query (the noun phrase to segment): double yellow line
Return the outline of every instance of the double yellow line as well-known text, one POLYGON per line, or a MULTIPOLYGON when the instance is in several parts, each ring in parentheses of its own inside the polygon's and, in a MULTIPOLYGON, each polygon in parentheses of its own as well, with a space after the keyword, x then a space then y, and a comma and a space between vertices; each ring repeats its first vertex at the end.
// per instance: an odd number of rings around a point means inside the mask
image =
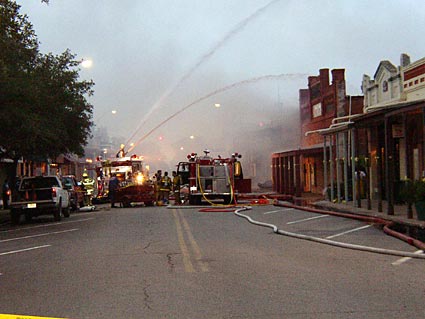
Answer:
POLYGON ((20 315, 4 314, 0 314, 0 319, 60 319, 60 318, 42 317, 34 316, 20 315))
POLYGON ((184 216, 183 212, 179 209, 174 209, 172 210, 176 226, 177 234, 178 238, 179 246, 182 252, 183 260, 184 267, 186 272, 191 273, 196 272, 196 268, 203 272, 208 272, 209 270, 208 264, 205 263, 202 259, 202 254, 201 250, 199 246, 195 240, 189 225, 187 221, 184 216), (191 252, 186 243, 185 236, 191 247, 191 252))

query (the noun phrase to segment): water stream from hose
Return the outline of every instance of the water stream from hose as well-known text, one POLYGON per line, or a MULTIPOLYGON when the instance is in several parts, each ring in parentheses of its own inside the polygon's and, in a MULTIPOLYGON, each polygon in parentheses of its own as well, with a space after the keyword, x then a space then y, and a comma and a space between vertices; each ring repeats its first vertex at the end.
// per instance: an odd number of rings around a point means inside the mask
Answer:
POLYGON ((182 108, 158 124, 145 134, 139 139, 129 148, 128 152, 130 152, 138 145, 148 137, 159 128, 180 114, 198 103, 218 94, 241 86, 250 84, 266 80, 275 80, 285 78, 294 78, 305 77, 307 74, 280 74, 276 75, 267 75, 256 77, 233 83, 222 88, 218 89, 203 96, 199 98, 187 105, 182 108))
POLYGON ((160 107, 167 98, 176 91, 179 86, 185 81, 192 76, 192 74, 212 57, 216 52, 218 50, 239 33, 253 20, 264 13, 269 7, 281 0, 274 0, 269 2, 244 19, 240 22, 232 29, 215 45, 207 52, 201 56, 199 60, 186 72, 183 75, 174 85, 167 89, 163 95, 159 99, 149 110, 143 117, 139 125, 133 133, 127 140, 125 144, 127 145, 139 132, 144 126, 148 119, 152 114, 156 110, 160 107))

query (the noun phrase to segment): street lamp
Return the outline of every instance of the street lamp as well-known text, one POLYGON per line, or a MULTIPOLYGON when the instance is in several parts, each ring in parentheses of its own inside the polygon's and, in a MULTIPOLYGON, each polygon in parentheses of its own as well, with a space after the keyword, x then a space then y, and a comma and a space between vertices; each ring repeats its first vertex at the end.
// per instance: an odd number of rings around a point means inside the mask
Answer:
POLYGON ((93 61, 90 59, 83 59, 81 63, 81 66, 86 69, 91 68, 93 65, 93 61))
POLYGON ((108 114, 116 115, 117 113, 117 111, 115 110, 110 110, 112 111, 107 111, 102 114, 97 120, 98 123, 101 120, 108 114))

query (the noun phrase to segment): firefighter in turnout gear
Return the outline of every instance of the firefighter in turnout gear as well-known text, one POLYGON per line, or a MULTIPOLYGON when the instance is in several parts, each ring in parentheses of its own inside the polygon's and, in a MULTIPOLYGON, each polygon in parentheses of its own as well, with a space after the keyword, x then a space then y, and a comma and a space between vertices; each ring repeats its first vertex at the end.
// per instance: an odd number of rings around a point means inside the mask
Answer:
POLYGON ((168 204, 169 202, 169 194, 171 190, 172 184, 171 178, 168 176, 168 172, 164 172, 164 176, 161 178, 160 189, 161 198, 164 204, 168 204))
POLYGON ((174 204, 176 205, 180 205, 181 203, 180 195, 181 179, 180 175, 178 175, 176 171, 174 171, 172 172, 173 180, 173 189, 175 200, 174 204))
POLYGON ((87 171, 84 171, 83 176, 82 174, 83 179, 82 180, 82 184, 84 188, 85 192, 84 199, 84 205, 87 206, 91 205, 92 197, 94 196, 95 180, 89 177, 87 171))
POLYGON ((159 169, 155 175, 154 182, 154 187, 155 199, 156 203, 158 206, 162 204, 161 191, 160 193, 162 175, 162 171, 160 170, 159 169))

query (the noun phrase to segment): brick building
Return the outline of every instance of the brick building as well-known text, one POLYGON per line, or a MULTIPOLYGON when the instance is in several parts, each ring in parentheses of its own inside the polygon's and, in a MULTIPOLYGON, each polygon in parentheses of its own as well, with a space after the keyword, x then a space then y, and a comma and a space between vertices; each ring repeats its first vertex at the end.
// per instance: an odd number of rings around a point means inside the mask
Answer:
POLYGON ((272 157, 273 184, 274 190, 280 193, 299 196, 304 192, 309 192, 318 194, 322 193, 330 177, 326 176, 332 171, 327 169, 328 163, 324 164, 324 159, 332 154, 331 147, 335 148, 336 141, 333 141, 332 146, 324 146, 325 138, 319 133, 334 127, 338 127, 342 124, 338 120, 345 122, 350 115, 362 113, 363 105, 363 97, 358 96, 352 97, 346 95, 345 74, 345 69, 333 69, 331 73, 332 79, 329 78, 329 69, 321 69, 318 76, 308 76, 308 88, 299 90, 299 104, 301 136, 298 149, 274 153, 272 157))

